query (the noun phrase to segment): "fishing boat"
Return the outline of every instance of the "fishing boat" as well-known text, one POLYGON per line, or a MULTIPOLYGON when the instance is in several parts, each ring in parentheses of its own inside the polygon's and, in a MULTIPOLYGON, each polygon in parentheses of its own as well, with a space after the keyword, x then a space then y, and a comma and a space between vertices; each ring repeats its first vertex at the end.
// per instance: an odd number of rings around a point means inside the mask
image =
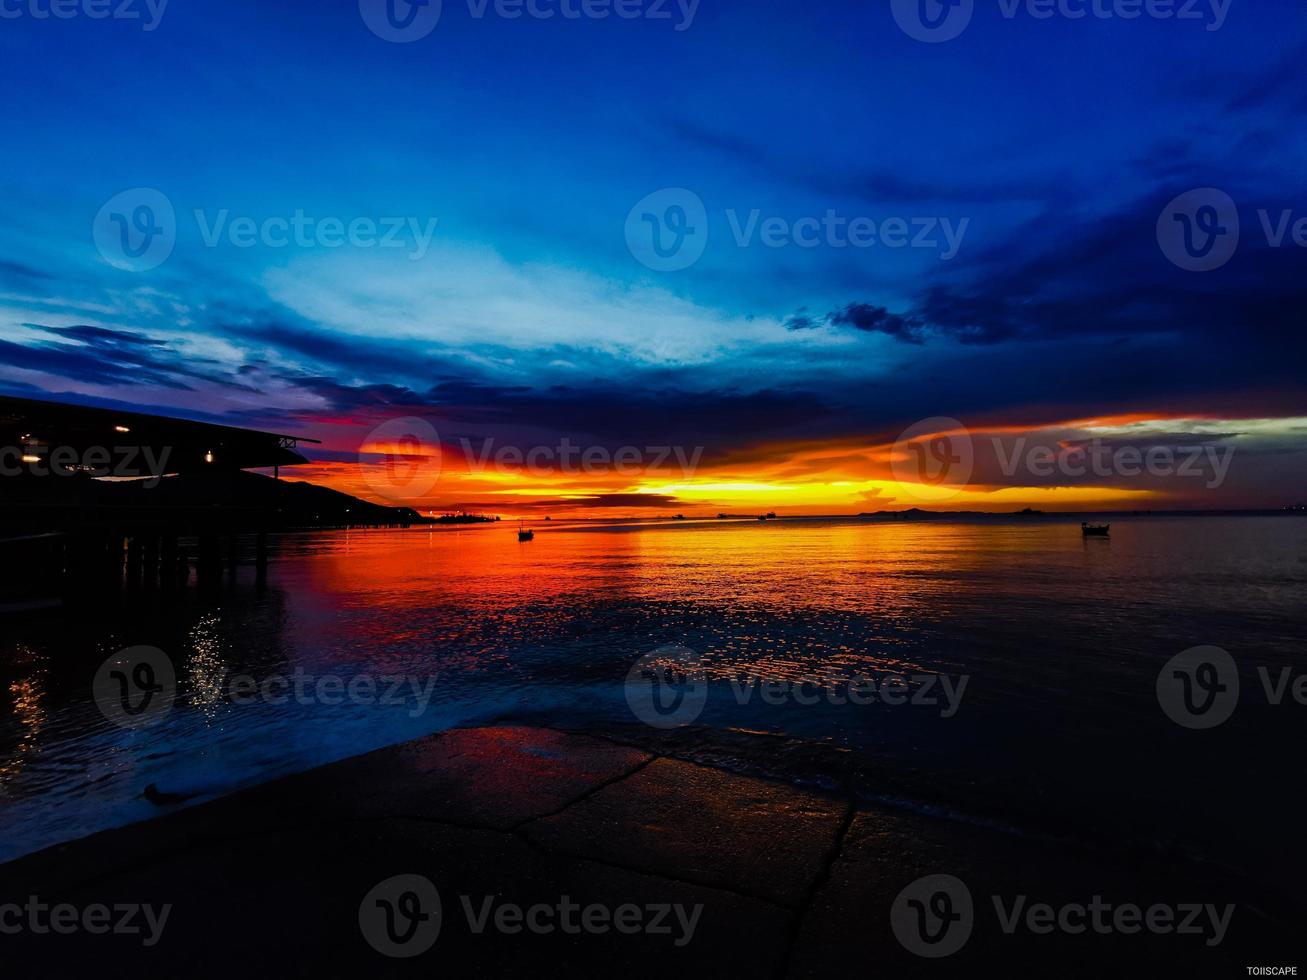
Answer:
POLYGON ((523 525, 519 524, 518 535, 518 542, 524 542, 534 540, 534 530, 525 528, 523 525))
POLYGON ((774 512, 768 512, 765 516, 769 519, 776 519, 778 515, 774 512))
POLYGON ((758 520, 764 522, 768 520, 768 519, 767 515, 759 515, 758 520))
POLYGON ((1091 524, 1086 522, 1082 522, 1082 535, 1086 537, 1093 536, 1104 537, 1108 537, 1110 533, 1110 524, 1091 524))

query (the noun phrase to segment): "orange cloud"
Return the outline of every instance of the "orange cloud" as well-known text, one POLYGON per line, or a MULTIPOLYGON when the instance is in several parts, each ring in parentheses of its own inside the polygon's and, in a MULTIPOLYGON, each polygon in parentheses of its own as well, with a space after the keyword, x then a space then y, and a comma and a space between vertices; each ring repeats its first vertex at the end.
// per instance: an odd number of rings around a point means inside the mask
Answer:
POLYGON ((580 453, 566 462, 527 450, 477 457, 446 445, 415 450, 411 443, 372 442, 358 461, 319 462, 298 468, 291 475, 378 502, 410 506, 424 512, 471 510, 511 517, 553 512, 578 517, 685 513, 689 516, 775 511, 798 516, 912 508, 1004 512, 1030 507, 1049 511, 1182 508, 1223 505, 1205 482, 1110 471, 1069 476, 1085 445, 1097 440, 1107 446, 1176 442, 1231 446, 1231 431, 1289 425, 1289 421, 1238 422, 1135 412, 1033 425, 987 424, 979 428, 944 425, 905 440, 882 436, 869 439, 763 445, 703 460, 694 452, 624 459, 596 449, 584 462, 580 453), (910 465, 914 445, 938 438, 956 440, 953 467, 936 479, 916 478, 910 465), (438 479, 410 496, 394 475, 414 458, 438 469, 438 479), (1048 459, 1051 472, 1038 471, 1027 457, 1048 459))

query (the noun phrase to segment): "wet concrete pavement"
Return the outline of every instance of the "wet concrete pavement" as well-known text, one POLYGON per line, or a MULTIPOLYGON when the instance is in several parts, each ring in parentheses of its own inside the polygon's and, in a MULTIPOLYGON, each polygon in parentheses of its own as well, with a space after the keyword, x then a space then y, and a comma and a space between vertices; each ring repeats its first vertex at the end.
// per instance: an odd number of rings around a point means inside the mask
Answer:
POLYGON ((1110 854, 857 800, 843 793, 798 787, 673 757, 663 749, 540 728, 506 726, 452 731, 346 761, 26 857, 0 868, 0 956, 14 976, 148 975, 394 976, 438 973, 480 976, 910 976, 1004 971, 1004 975, 1244 976, 1247 965, 1300 962, 1298 930, 1241 885, 1160 855, 1110 854))

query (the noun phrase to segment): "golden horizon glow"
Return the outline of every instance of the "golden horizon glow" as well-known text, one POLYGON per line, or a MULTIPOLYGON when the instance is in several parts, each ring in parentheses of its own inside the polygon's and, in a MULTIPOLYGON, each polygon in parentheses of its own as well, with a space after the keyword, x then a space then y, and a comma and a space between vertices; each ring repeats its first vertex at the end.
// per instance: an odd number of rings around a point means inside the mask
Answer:
POLYGON ((1029 507, 1049 512, 1198 507, 1217 500, 1199 480, 1103 478, 1087 475, 1073 479, 1049 474, 1035 479, 1028 468, 1012 471, 995 468, 1017 448, 1044 447, 1060 463, 1075 458, 1075 445, 1098 439, 1119 445, 1143 443, 1156 434, 1160 445, 1175 445, 1179 435, 1225 451, 1239 438, 1283 436, 1307 427, 1307 419, 1206 419, 1190 414, 1169 418, 1152 413, 1124 413, 1035 425, 988 424, 974 428, 914 435, 907 443, 893 439, 849 439, 757 447, 686 467, 671 459, 654 468, 601 466, 567 469, 473 461, 446 447, 369 443, 361 451, 405 460, 416 452, 441 461, 436 487, 416 500, 379 497, 376 477, 390 464, 385 460, 308 464, 283 475, 320 483, 377 503, 412 507, 422 512, 467 509, 513 518, 541 516, 552 511, 572 517, 667 516, 715 516, 718 512, 763 513, 771 510, 796 515, 834 515, 919 509, 1007 513, 1029 507), (908 443, 966 435, 975 451, 976 465, 958 485, 905 479, 904 462, 911 462, 908 443))

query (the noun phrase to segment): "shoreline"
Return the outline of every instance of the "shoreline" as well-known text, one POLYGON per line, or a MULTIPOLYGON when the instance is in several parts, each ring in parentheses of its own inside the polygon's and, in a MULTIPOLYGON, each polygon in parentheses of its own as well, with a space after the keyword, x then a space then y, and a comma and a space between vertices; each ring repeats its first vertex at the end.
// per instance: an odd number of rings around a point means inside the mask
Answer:
MULTIPOLYGON (((839 975, 871 951, 899 975, 915 975, 933 964, 907 951, 890 926, 898 893, 925 874, 946 873, 965 881, 976 898, 975 933, 949 966, 1001 962, 1046 966, 1071 954, 1072 975, 1088 975, 1121 958, 1173 968, 1178 960, 1202 967, 1291 958, 1281 914, 1166 855, 1114 854, 870 803, 838 787, 804 787, 682 758, 686 744, 711 758, 715 749, 689 732, 644 742, 520 725, 455 729, 282 778, 205 803, 160 813, 160 817, 39 851, 0 867, 0 894, 78 903, 127 899, 174 906, 159 943, 146 949, 120 936, 55 937, 25 934, 11 941, 14 965, 39 965, 56 974, 97 964, 107 948, 124 974, 174 965, 194 975, 193 949, 213 949, 223 936, 241 935, 231 954, 291 975, 403 965, 378 954, 359 932, 359 902, 379 881, 396 874, 422 874, 441 890, 444 926, 430 957, 466 952, 508 975, 539 974, 542 953, 569 970, 617 961, 641 976, 689 967, 696 975, 743 965, 779 976, 839 975), (1235 905, 1228 934, 1216 948, 1176 935, 1056 937, 1005 932, 979 897, 990 894, 1072 901, 1098 893, 1123 901, 1177 899, 1235 905), (568 933, 489 935, 464 918, 463 897, 484 895, 538 904, 563 895, 613 908, 636 901, 703 907, 695 936, 679 946, 661 934, 568 933), (770 941, 741 943, 741 936, 757 933, 770 941)), ((212 976, 234 968, 214 960, 212 976)))

